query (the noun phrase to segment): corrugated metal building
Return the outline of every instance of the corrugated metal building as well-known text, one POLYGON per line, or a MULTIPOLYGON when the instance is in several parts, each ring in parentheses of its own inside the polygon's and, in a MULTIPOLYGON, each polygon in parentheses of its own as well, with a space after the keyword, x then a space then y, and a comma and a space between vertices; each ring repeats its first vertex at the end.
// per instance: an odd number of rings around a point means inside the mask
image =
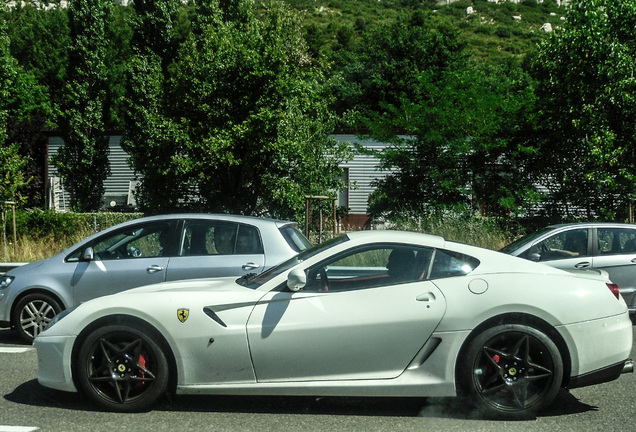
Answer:
MULTIPOLYGON (((384 177, 387 173, 378 170, 378 160, 375 156, 356 153, 353 160, 342 164, 348 188, 340 194, 338 205, 349 209, 348 225, 363 226, 368 224, 367 209, 368 197, 373 190, 372 183, 376 179, 384 177)), ((132 192, 137 183, 134 172, 127 162, 127 154, 120 145, 122 135, 111 135, 109 139, 109 155, 111 174, 105 182, 104 208, 111 208, 120 210, 136 206, 132 192)), ((49 150, 48 175, 49 179, 48 206, 59 211, 69 210, 69 195, 64 189, 62 180, 57 174, 57 169, 50 161, 52 157, 64 143, 61 137, 51 136, 49 140, 49 150)), ((388 144, 370 140, 359 139, 355 134, 338 134, 331 136, 338 141, 351 143, 352 148, 356 143, 372 150, 382 150, 388 144)))
MULTIPOLYGON (((111 175, 104 181, 105 192, 102 207, 120 210, 136 206, 132 192, 136 184, 134 172, 127 162, 128 155, 122 148, 120 144, 122 135, 111 135, 109 139, 109 156, 111 175)), ((63 186, 63 180, 58 175, 56 167, 51 162, 51 158, 64 143, 63 138, 56 136, 51 136, 48 141, 48 189, 47 193, 48 199, 48 207, 60 211, 70 210, 70 196, 63 186)))

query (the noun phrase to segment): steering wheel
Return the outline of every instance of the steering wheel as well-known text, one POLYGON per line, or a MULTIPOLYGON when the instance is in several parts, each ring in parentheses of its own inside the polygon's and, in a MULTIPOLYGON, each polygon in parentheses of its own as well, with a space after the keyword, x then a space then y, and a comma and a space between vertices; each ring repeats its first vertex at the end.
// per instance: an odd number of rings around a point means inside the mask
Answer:
POLYGON ((142 250, 136 247, 132 246, 127 249, 127 251, 128 255, 132 257, 137 258, 142 256, 142 250))

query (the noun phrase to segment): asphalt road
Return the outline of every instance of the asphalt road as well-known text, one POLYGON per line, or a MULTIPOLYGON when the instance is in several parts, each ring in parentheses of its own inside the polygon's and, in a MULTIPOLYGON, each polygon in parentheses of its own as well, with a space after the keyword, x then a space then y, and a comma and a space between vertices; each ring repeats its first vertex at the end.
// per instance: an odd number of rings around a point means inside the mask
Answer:
MULTIPOLYGON (((208 431, 423 431, 538 431, 546 432, 573 431, 636 431, 634 419, 636 411, 636 374, 624 374, 616 381, 591 387, 561 392, 553 405, 536 419, 516 422, 488 421, 477 418, 458 399, 432 398, 425 399, 359 398, 257 397, 180 396, 171 401, 167 401, 149 413, 131 414, 106 413, 97 411, 77 394, 70 394, 46 389, 37 383, 37 360, 35 350, 29 345, 21 344, 12 331, 0 330, 0 390, 3 397, 0 401, 0 432, 53 431, 169 431, 173 432, 208 431)), ((636 348, 631 356, 636 360, 636 348)))

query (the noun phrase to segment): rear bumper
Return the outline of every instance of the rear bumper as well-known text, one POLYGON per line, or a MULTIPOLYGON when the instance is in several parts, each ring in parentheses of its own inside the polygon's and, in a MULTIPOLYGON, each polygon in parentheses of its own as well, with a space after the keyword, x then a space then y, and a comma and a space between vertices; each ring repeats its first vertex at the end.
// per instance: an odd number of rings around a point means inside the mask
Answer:
POLYGON ((615 380, 623 373, 632 373, 634 369, 633 360, 628 358, 627 360, 583 375, 570 378, 567 388, 571 389, 581 387, 599 384, 615 380))

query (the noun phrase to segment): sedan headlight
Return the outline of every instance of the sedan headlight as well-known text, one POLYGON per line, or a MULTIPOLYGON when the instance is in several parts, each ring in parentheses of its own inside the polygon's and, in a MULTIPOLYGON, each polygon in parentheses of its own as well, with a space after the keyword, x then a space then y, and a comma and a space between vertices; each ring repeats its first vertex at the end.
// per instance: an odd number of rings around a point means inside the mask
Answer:
POLYGON ((14 276, 2 276, 0 279, 0 290, 7 288, 12 282, 14 280, 14 276))

